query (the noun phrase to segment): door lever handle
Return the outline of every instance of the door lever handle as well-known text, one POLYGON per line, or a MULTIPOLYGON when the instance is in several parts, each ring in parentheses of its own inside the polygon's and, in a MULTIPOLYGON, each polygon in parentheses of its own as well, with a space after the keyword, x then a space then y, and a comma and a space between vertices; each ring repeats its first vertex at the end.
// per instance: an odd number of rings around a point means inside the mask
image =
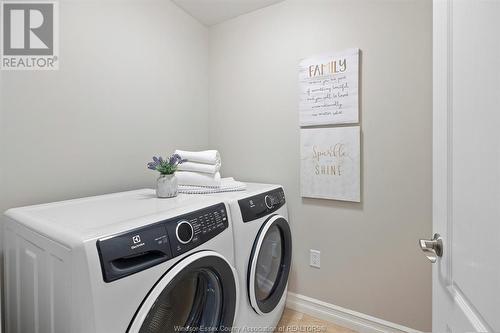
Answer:
POLYGON ((427 258, 432 262, 430 263, 434 263, 436 262, 438 257, 442 257, 443 253, 443 244, 442 239, 440 235, 436 233, 431 240, 427 239, 420 239, 419 242, 420 247, 424 253, 427 258))

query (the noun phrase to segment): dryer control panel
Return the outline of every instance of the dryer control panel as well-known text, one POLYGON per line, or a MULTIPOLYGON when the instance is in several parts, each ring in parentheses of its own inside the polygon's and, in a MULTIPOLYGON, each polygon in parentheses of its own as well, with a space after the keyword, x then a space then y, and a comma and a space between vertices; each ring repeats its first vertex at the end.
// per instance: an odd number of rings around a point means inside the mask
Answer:
POLYGON ((243 222, 249 222, 254 220, 265 216, 270 214, 274 212, 280 208, 285 204, 285 195, 283 190, 284 189, 281 188, 270 191, 254 196, 238 200, 238 203, 241 211, 243 222))
POLYGON ((212 206, 148 225, 143 227, 97 240, 97 249, 99 254, 104 282, 111 282, 154 266, 184 253, 206 242, 228 228, 228 217, 224 203, 212 206))

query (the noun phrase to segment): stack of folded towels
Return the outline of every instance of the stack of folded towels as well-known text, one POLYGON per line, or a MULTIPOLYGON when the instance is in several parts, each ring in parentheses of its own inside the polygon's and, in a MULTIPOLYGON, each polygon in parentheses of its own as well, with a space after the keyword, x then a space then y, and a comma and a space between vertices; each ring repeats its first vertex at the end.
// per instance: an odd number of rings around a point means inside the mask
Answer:
POLYGON ((230 191, 244 190, 246 187, 244 183, 238 182, 231 178, 221 178, 220 170, 221 166, 221 159, 218 150, 209 150, 196 152, 180 150, 174 151, 185 161, 179 165, 175 174, 179 185, 179 191, 185 193, 208 193, 230 191))
POLYGON ((221 160, 219 152, 216 150, 211 150, 195 152, 179 150, 174 151, 186 162, 179 164, 176 174, 179 185, 189 185, 211 187, 216 187, 220 185, 221 180, 221 176, 219 171, 221 166, 221 160))

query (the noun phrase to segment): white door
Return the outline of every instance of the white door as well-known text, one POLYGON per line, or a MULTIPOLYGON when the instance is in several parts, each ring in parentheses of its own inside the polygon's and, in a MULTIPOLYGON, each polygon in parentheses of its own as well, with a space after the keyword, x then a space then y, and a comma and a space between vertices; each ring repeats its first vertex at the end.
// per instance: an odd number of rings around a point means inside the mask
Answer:
POLYGON ((433 332, 500 332, 500 0, 434 0, 434 71, 433 192, 433 230, 441 235, 443 243, 443 253, 433 266, 433 332))

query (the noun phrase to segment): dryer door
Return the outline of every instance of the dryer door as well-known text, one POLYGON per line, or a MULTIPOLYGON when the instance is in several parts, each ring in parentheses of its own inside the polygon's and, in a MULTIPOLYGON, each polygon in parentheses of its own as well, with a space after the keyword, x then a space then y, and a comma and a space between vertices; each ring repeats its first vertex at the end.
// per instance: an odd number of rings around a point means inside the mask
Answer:
POLYGON ((213 333, 231 328, 236 310, 237 298, 237 275, 226 259, 216 252, 210 251, 201 251, 184 258, 163 276, 146 297, 136 314, 128 329, 128 333, 139 333, 190 332, 209 331, 213 333))
POLYGON ((248 287, 250 302, 255 311, 260 314, 269 313, 278 305, 286 289, 290 268, 292 247, 291 232, 288 223, 284 217, 277 215, 273 215, 263 224, 254 243, 250 259, 248 273, 248 287))

